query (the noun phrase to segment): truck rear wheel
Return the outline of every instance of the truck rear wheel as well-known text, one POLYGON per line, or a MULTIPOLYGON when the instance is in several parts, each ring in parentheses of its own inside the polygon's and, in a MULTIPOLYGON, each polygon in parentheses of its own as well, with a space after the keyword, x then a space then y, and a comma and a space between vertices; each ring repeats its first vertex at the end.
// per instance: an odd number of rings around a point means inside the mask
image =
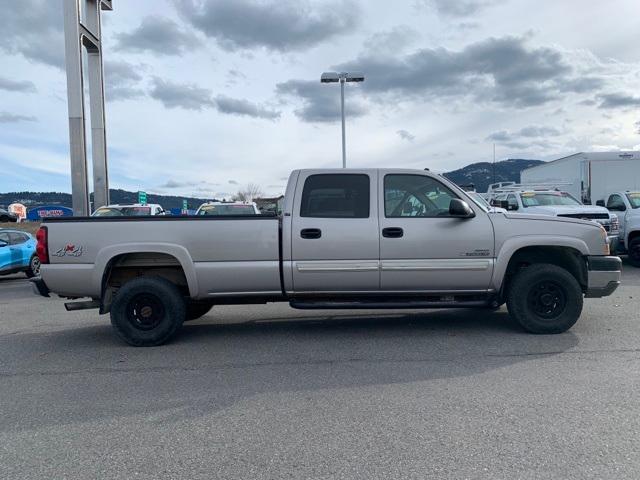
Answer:
POLYGON ((640 237, 636 237, 629 243, 628 250, 628 258, 630 263, 635 267, 640 267, 640 237))
POLYGON ((510 315, 527 331, 536 334, 555 334, 565 332, 576 323, 581 313, 583 305, 583 296, 581 287, 573 275, 563 268, 550 264, 535 264, 521 270, 516 274, 508 285, 507 304, 510 315))
POLYGON ((127 282, 116 293, 111 308, 111 322, 116 334, 127 343, 134 346, 155 346, 165 343, 177 333, 186 317, 186 304, 178 288, 166 279, 158 277, 140 277, 127 282))

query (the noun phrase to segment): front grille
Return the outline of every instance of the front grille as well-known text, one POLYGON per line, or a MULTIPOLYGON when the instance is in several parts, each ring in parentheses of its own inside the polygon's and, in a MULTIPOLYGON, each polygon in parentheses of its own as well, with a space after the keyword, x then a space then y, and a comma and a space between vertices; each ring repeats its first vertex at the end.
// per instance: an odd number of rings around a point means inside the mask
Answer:
POLYGON ((580 219, 591 220, 605 219, 609 219, 609 215, 606 213, 579 213, 575 214, 561 214, 557 216, 563 217, 580 219))

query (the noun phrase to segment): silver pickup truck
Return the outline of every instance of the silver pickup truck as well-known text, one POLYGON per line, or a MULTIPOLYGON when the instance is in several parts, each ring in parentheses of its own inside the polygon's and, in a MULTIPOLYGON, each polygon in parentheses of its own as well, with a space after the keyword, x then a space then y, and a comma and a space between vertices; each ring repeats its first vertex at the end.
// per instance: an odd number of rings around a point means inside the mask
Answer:
POLYGON ((115 331, 124 341, 137 346, 159 345, 174 336, 185 321, 203 316, 213 305, 259 303, 288 301, 295 308, 311 309, 476 307, 497 308, 506 303, 511 316, 532 333, 559 333, 568 330, 580 317, 584 297, 607 297, 620 285, 621 259, 609 255, 606 230, 590 221, 544 216, 488 212, 445 178, 425 171, 390 169, 350 169, 346 170, 294 170, 287 185, 283 216, 117 217, 46 219, 38 233, 37 250, 42 264, 40 277, 34 280, 34 287, 44 297, 53 292, 65 298, 83 300, 66 303, 67 309, 98 308, 101 314, 109 313, 115 331))

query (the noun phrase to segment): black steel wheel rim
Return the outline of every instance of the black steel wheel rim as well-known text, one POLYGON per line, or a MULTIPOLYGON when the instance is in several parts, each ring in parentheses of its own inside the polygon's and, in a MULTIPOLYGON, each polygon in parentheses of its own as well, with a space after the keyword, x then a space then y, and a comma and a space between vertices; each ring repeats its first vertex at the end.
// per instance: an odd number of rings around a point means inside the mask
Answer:
POLYGON ((527 301, 530 308, 537 316, 546 320, 554 319, 561 315, 565 310, 567 302, 566 293, 564 287, 560 284, 554 281, 544 280, 533 285, 528 295, 527 301))
POLYGON ((154 329, 160 324, 165 315, 165 309, 161 299, 152 294, 145 293, 134 296, 129 302, 127 306, 127 318, 130 324, 138 330, 147 331, 154 329))

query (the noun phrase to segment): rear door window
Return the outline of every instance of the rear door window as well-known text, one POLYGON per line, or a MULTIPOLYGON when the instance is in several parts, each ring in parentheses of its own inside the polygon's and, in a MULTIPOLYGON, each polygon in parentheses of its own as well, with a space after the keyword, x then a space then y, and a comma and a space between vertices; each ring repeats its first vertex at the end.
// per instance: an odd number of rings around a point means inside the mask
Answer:
POLYGON ((368 175, 360 174, 318 174, 309 176, 306 180, 303 189, 300 214, 301 217, 330 218, 368 218, 370 213, 370 180, 368 175))

